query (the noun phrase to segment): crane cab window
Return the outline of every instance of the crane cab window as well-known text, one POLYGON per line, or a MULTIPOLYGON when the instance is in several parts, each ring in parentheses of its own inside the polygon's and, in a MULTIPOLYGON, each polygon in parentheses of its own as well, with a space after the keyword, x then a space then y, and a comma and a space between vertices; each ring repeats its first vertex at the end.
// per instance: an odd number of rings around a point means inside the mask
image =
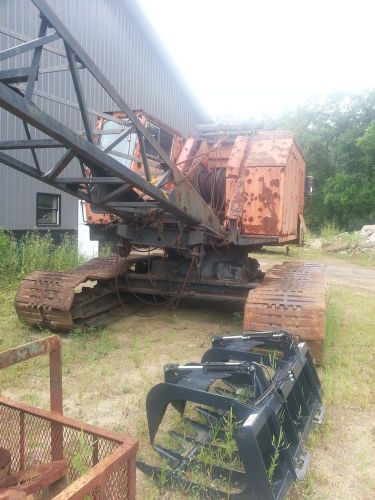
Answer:
MULTIPOLYGON (((137 137, 137 133, 130 133, 118 144, 108 154, 121 163, 127 168, 131 168, 132 159, 127 157, 127 155, 131 157, 134 153, 135 146, 137 137)), ((103 123, 102 131, 108 133, 103 133, 100 137, 99 143, 102 149, 105 149, 118 138, 119 135, 125 131, 125 125, 121 126, 118 122, 107 121, 103 123), (118 133, 111 133, 111 131, 118 131, 118 133)))
POLYGON ((37 193, 37 226, 60 226, 60 211, 61 199, 60 195, 51 194, 43 193, 37 193))
MULTIPOLYGON (((170 133, 155 125, 150 122, 146 122, 146 128, 148 131, 164 150, 170 158, 172 148, 173 140, 173 135, 170 133)), ((147 155, 155 158, 159 158, 158 154, 152 146, 145 140, 145 146, 147 155)))

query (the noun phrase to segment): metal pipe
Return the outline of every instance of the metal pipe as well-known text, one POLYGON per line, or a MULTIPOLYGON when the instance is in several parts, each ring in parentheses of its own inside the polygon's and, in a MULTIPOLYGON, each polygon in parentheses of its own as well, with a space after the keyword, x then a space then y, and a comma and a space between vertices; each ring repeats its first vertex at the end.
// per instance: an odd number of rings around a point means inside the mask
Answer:
POLYGON ((25 344, 2 352, 0 354, 0 369, 4 369, 19 363, 36 357, 41 355, 48 354, 50 363, 50 400, 51 410, 61 414, 63 413, 62 378, 61 340, 56 334, 52 336, 25 344))

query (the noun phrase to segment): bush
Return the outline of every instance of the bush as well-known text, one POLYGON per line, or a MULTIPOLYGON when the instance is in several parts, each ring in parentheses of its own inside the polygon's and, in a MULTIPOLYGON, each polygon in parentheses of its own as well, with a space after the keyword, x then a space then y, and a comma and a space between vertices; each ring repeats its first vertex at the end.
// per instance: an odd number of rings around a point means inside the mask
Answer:
POLYGON ((39 270, 43 271, 47 270, 51 270, 50 264, 52 255, 54 252, 54 246, 52 237, 50 233, 47 233, 43 235, 36 232, 29 232, 21 238, 19 245, 19 273, 23 276, 35 270, 39 270))
POLYGON ((322 242, 322 244, 326 244, 331 243, 334 239, 338 237, 340 233, 340 229, 336 225, 335 223, 326 223, 321 229, 320 233, 320 237, 322 242))
POLYGON ((76 238, 65 233, 62 240, 58 246, 54 246, 54 252, 53 252, 50 264, 50 269, 56 271, 67 271, 73 269, 82 263, 83 259, 78 255, 78 243, 76 238))
POLYGON ((0 281, 16 279, 36 270, 45 271, 68 271, 75 268, 82 262, 78 255, 77 239, 66 234, 59 245, 55 245, 50 233, 42 234, 35 232, 29 232, 17 242, 12 234, 4 231, 0 229, 0 281))
POLYGON ((0 227, 0 278, 4 279, 9 280, 13 278, 17 275, 17 246, 16 241, 14 237, 11 233, 7 233, 2 229, 0 227))

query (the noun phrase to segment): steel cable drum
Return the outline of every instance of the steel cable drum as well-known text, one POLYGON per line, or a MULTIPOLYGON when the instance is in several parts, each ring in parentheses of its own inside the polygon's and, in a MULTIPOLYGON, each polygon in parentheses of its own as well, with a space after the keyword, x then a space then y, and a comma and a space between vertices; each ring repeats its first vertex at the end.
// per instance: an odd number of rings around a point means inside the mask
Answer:
POLYGON ((224 168, 207 168, 200 164, 198 167, 194 169, 188 177, 191 182, 205 201, 211 205, 216 214, 220 218, 224 218, 225 198, 225 184, 226 180, 224 168))

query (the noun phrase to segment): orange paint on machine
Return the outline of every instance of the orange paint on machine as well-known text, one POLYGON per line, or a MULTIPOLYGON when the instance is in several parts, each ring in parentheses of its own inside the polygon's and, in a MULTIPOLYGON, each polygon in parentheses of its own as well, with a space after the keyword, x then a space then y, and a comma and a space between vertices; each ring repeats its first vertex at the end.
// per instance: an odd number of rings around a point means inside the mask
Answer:
POLYGON ((299 234, 300 215, 302 217, 304 202, 304 190, 306 166, 305 161, 292 133, 288 132, 260 132, 252 139, 248 139, 251 143, 243 167, 239 172, 227 218, 240 217, 241 234, 250 236, 254 234, 276 236, 283 241, 297 239, 299 234), (236 210, 232 207, 237 196, 241 202, 236 210))
MULTIPOLYGON (((287 131, 254 131, 249 133, 205 135, 200 132, 185 139, 174 130, 143 111, 135 111, 137 117, 168 154, 183 178, 187 178, 207 203, 213 204, 228 235, 229 242, 244 241, 256 237, 261 238, 264 244, 275 244, 298 240, 303 223, 304 191, 306 172, 305 160, 293 134, 287 131)), ((138 134, 127 123, 125 113, 111 113, 115 121, 99 117, 96 125, 95 140, 101 149, 110 150, 110 154, 127 168, 141 176, 146 175, 143 168, 138 134)), ((84 215, 88 225, 101 226, 118 221, 117 215, 107 213, 93 204, 84 203, 84 215)), ((150 197, 120 182, 117 190, 113 190, 113 185, 107 184, 100 186, 101 199, 117 201, 127 191, 133 191, 136 198, 149 202, 150 197)), ((151 176, 151 183, 157 186, 165 174, 155 150, 148 143, 146 150, 151 176)), ((163 191, 168 198, 176 186, 176 179, 171 178, 163 181, 163 191)), ((89 177, 96 174, 86 168, 85 175, 89 177)))

